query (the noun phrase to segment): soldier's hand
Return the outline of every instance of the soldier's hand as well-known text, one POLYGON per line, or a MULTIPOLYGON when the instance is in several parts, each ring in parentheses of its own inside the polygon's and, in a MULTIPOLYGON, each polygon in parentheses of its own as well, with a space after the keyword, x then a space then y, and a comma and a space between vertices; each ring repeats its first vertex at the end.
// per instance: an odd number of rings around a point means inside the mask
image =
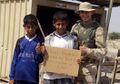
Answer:
POLYGON ((9 84, 14 84, 14 80, 9 80, 9 84))
POLYGON ((40 43, 38 43, 36 47, 36 53, 38 54, 42 54, 40 53, 44 54, 45 50, 45 46, 44 45, 40 45, 40 43))
POLYGON ((86 50, 88 49, 83 45, 79 47, 80 51, 81 51, 81 55, 83 55, 83 56, 88 52, 86 50))

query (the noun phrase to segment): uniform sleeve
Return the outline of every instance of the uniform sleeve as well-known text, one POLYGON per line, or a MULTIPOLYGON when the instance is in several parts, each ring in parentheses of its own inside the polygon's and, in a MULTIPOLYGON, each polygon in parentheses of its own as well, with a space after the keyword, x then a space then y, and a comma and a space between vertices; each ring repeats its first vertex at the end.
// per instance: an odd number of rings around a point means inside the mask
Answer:
POLYGON ((109 61, 111 61, 115 60, 115 59, 118 55, 118 49, 108 47, 107 51, 106 56, 109 61))
POLYGON ((95 39, 96 43, 96 45, 99 47, 94 49, 87 48, 87 55, 91 57, 93 57, 99 60, 100 59, 104 56, 108 57, 106 58, 110 60, 115 60, 115 58, 116 58, 118 53, 118 49, 112 48, 108 46, 107 50, 106 52, 105 45, 104 37, 103 34, 104 36, 103 30, 100 26, 96 31, 95 39))
POLYGON ((78 34, 78 24, 74 24, 72 27, 71 31, 70 32, 71 34, 77 36, 78 34))
POLYGON ((105 54, 105 46, 104 35, 103 28, 102 27, 98 27, 96 30, 95 35, 95 43, 97 46, 97 48, 92 48, 94 49, 88 48, 87 49, 87 56, 92 57, 98 59, 102 58, 105 54))
POLYGON ((9 76, 10 78, 10 80, 14 80, 15 70, 16 65, 17 63, 17 59, 20 52, 19 39, 16 44, 16 48, 15 46, 13 57, 11 67, 9 76))
POLYGON ((105 49, 106 48, 95 48, 93 49, 87 48, 87 56, 89 56, 91 58, 101 60, 99 59, 103 58, 104 55, 105 57, 105 52, 106 54, 105 49))
POLYGON ((95 37, 95 42, 98 48, 101 48, 105 47, 104 35, 103 28, 102 27, 98 27, 96 30, 95 37))
POLYGON ((77 49, 78 51, 79 47, 78 42, 78 37, 73 35, 71 35, 73 40, 73 49, 77 49))

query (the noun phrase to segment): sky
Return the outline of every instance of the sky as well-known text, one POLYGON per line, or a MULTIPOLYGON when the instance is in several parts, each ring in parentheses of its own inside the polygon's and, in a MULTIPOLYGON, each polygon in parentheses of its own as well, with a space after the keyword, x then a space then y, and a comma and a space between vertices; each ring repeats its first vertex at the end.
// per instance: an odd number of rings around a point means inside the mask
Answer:
POLYGON ((111 18, 109 28, 109 32, 119 32, 120 34, 120 7, 114 7, 112 10, 111 18))

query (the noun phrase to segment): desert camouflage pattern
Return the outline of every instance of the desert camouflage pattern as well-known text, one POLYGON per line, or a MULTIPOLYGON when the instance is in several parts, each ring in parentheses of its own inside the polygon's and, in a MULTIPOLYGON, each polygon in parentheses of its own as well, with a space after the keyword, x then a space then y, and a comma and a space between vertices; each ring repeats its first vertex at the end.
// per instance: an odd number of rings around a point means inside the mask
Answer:
MULTIPOLYGON (((104 51, 105 45, 104 36, 104 32, 102 27, 98 26, 98 23, 93 22, 92 26, 95 27, 97 27, 95 33, 95 35, 93 39, 95 40, 95 44, 97 47, 96 48, 92 47, 94 48, 89 48, 88 46, 87 50, 87 54, 89 54, 86 56, 93 57, 91 56, 96 56, 96 59, 98 57, 99 58, 98 54, 99 55, 101 56, 99 57, 103 56, 104 53, 105 55, 105 49, 104 51)), ((83 39, 79 38, 83 36, 81 35, 85 35, 83 34, 87 32, 85 31, 90 28, 93 28, 91 26, 87 25, 82 26, 82 22, 80 21, 78 22, 74 25, 73 26, 71 32, 72 34, 76 34, 78 37, 78 41, 80 44, 81 46, 81 44, 86 46, 87 47, 84 43, 85 42, 81 40, 83 39)))
MULTIPOLYGON (((81 23, 83 22, 79 21, 74 25, 73 26, 71 32, 72 34, 77 36, 78 38, 78 42, 80 46, 81 44, 86 46, 87 48, 87 54, 84 56, 82 56, 83 59, 87 57, 88 58, 91 60, 91 59, 95 59, 93 61, 87 62, 90 60, 85 60, 85 62, 83 63, 81 63, 79 71, 79 75, 76 79, 75 77, 75 84, 95 84, 95 79, 97 71, 97 68, 98 60, 102 59, 105 53, 105 49, 104 46, 105 48, 104 33, 103 28, 98 25, 98 23, 94 22, 93 23, 88 25, 83 24, 81 23), (83 41, 85 40, 80 37, 84 37, 84 36, 87 30, 88 32, 89 34, 89 30, 87 29, 91 29, 89 28, 95 28, 94 35, 92 37, 92 39, 95 41, 91 41, 91 43, 90 44, 94 42, 94 44, 92 48, 90 45, 90 47, 86 45, 87 44, 83 41)), ((91 34, 87 36, 88 38, 87 39, 89 40, 90 38, 88 37, 91 37, 90 35, 92 35, 92 34, 91 34)), ((91 33, 91 30, 90 31, 91 33)))

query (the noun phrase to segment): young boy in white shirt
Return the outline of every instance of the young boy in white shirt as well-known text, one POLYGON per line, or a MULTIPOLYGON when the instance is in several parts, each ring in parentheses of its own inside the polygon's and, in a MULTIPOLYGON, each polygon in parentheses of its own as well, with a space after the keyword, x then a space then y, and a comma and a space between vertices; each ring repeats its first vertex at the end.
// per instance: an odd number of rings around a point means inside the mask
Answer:
MULTIPOLYGON (((53 15, 53 26, 55 27, 55 31, 47 36, 45 39, 45 46, 57 47, 62 48, 75 48, 75 40, 73 36, 66 30, 68 23, 68 16, 65 12, 61 11, 57 12, 53 15)), ((43 76, 44 80, 44 84, 73 84, 73 81, 71 76, 63 75, 64 74, 49 73, 45 73, 43 76)))

